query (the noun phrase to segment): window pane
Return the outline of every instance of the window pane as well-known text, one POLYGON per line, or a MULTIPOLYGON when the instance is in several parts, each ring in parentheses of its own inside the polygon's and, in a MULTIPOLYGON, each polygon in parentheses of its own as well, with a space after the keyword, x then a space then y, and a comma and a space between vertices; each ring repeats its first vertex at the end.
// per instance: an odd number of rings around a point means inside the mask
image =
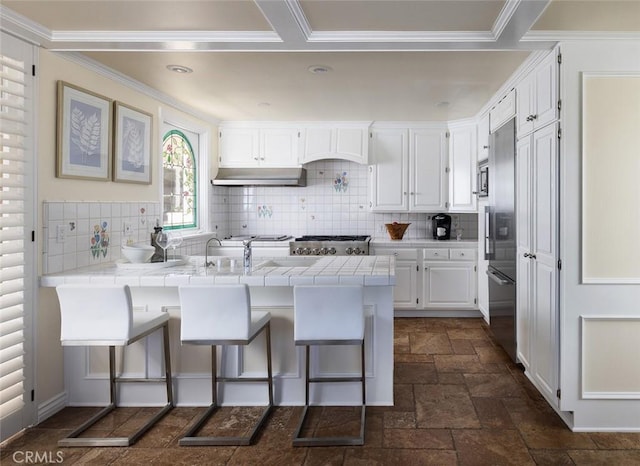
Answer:
POLYGON ((171 130, 164 136, 163 143, 163 224, 166 229, 195 228, 197 224, 197 164, 192 146, 184 133, 178 130, 171 130))

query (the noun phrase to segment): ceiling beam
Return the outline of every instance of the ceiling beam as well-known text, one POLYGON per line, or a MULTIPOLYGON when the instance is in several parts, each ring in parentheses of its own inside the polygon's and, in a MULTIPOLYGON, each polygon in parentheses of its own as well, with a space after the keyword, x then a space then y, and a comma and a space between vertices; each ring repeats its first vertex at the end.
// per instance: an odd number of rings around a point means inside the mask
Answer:
POLYGON ((552 0, 508 0, 494 26, 493 32, 497 43, 506 47, 512 46, 516 44, 520 44, 523 37, 531 28, 552 0))

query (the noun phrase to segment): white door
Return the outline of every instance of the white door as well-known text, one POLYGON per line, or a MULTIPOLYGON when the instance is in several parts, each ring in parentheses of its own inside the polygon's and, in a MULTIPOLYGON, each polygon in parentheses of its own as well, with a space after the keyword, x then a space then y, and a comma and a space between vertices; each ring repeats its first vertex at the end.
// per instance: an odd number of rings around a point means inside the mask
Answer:
POLYGON ((249 128, 222 128, 219 134, 219 163, 220 167, 257 167, 260 161, 258 129, 249 128))
POLYGON ((476 192, 476 167, 477 163, 476 150, 475 126, 470 126, 451 130, 449 144, 450 166, 449 183, 449 211, 463 212, 468 211, 475 212, 477 208, 475 190, 476 192))
POLYGON ((558 86, 557 71, 558 67, 557 58, 557 53, 552 53, 535 69, 535 85, 533 98, 534 112, 535 110, 533 121, 534 130, 542 127, 553 121, 557 118, 558 94, 557 88, 558 86))
POLYGON ((298 165, 298 150, 299 140, 298 135, 299 133, 297 129, 284 128, 264 129, 260 131, 260 165, 263 167, 292 167, 298 165))
POLYGON ((533 284, 534 336, 532 344, 536 352, 532 365, 533 376, 549 401, 557 405, 556 391, 558 387, 559 336, 557 298, 558 225, 558 180, 557 123, 536 131, 533 135, 532 165, 533 171, 533 190, 532 207, 533 217, 532 242, 533 284))
POLYGON ((531 238, 531 191, 532 187, 531 174, 531 135, 517 142, 516 169, 516 189, 517 253, 516 329, 517 337, 517 358, 529 372, 531 365, 531 336, 533 332, 533 318, 531 304, 532 263, 529 255, 532 251, 531 238))
POLYGON ((372 133, 372 157, 370 169, 371 173, 371 197, 370 206, 372 211, 408 211, 408 176, 409 170, 408 163, 407 130, 399 129, 374 129, 372 133))
POLYGON ((447 189, 447 175, 446 171, 447 161, 447 148, 446 131, 433 129, 410 130, 410 172, 409 210, 416 212, 429 212, 440 211, 446 209, 447 189))
POLYGON ((0 189, 0 442, 6 439, 35 422, 35 412, 33 400, 33 346, 32 334, 34 311, 34 298, 36 291, 34 244, 35 212, 33 160, 35 154, 33 133, 34 97, 34 79, 31 71, 34 64, 35 52, 34 47, 1 32, 0 65, 0 150, 1 154, 0 175, 2 182, 0 189))
POLYGON ((395 270, 396 278, 396 283, 394 287, 394 309, 416 309, 417 305, 417 269, 416 271, 417 262, 413 261, 396 261, 396 266, 395 270))
POLYGON ((473 263, 435 262, 425 262, 423 278, 423 308, 428 309, 475 309, 475 272, 473 263))

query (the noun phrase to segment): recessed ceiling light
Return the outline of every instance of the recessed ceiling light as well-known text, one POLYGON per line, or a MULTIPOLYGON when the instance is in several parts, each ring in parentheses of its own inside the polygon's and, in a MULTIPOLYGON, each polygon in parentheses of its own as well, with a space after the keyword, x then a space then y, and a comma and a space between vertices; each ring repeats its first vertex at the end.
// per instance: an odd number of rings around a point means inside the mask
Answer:
POLYGON ((185 74, 192 73, 193 71, 194 70, 186 66, 178 65, 171 64, 166 66, 167 69, 174 72, 181 74, 185 74))
POLYGON ((447 101, 441 101, 436 104, 436 107, 441 108, 446 108, 451 104, 447 101))
POLYGON ((324 74, 328 73, 332 71, 332 68, 328 66, 324 65, 313 65, 308 67, 308 71, 314 74, 324 74))
POLYGON ((261 102, 257 104, 257 106, 263 108, 270 107, 271 104, 268 102, 261 102))

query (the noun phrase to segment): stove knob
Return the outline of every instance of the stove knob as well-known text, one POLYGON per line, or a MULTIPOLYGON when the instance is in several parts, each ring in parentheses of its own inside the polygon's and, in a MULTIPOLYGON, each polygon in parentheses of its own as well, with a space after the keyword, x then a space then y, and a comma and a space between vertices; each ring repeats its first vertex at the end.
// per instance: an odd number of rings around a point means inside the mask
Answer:
POLYGON ((352 255, 354 252, 353 248, 349 247, 345 249, 347 250, 345 251, 347 255, 352 255))
POLYGON ((322 255, 326 255, 328 253, 328 249, 325 247, 321 247, 319 253, 322 255))
POLYGON ((310 251, 309 248, 305 248, 307 247, 303 248, 302 249, 302 254, 305 255, 309 255, 310 251))
POLYGON ((294 255, 300 255, 301 253, 301 248, 298 247, 294 249, 293 248, 292 253, 294 255))
POLYGON ((329 254, 334 255, 335 255, 337 251, 336 250, 334 247, 331 247, 328 251, 329 254))
POLYGON ((318 248, 313 248, 311 251, 311 255, 319 255, 320 253, 318 248))
POLYGON ((361 254, 364 251, 359 250, 361 249, 357 247, 354 250, 354 254, 357 255, 361 254))

